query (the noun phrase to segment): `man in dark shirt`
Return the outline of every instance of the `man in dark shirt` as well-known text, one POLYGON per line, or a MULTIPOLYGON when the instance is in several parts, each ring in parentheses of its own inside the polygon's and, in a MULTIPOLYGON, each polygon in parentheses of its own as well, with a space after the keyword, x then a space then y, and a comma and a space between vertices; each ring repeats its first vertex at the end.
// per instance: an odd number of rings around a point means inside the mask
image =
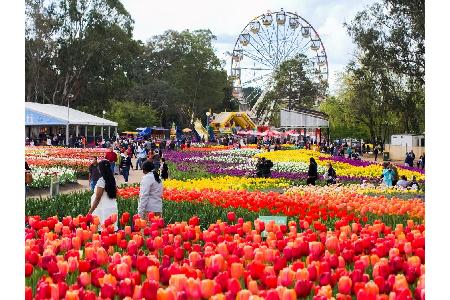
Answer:
POLYGON ((133 167, 131 159, 132 154, 130 153, 128 153, 126 157, 122 159, 121 164, 122 174, 124 178, 125 183, 128 183, 129 174, 130 168, 132 169, 133 167))
POLYGON ((89 182, 91 190, 92 191, 94 191, 95 186, 98 180, 101 176, 98 166, 97 157, 94 156, 91 164, 89 167, 89 182))

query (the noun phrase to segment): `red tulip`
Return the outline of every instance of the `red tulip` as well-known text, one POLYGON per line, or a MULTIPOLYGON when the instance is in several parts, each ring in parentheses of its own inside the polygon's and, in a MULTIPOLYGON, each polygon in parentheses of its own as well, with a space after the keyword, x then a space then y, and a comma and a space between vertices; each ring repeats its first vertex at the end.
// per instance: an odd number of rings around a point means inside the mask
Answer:
POLYGON ((311 292, 312 286, 312 282, 308 280, 300 280, 295 283, 295 289, 296 293, 299 298, 307 297, 311 292))
POLYGON ((101 286, 99 280, 99 279, 104 277, 105 273, 106 274, 104 270, 100 268, 96 268, 91 271, 91 279, 92 285, 97 286, 95 287, 99 287, 101 286))
POLYGON ((241 290, 241 286, 239 282, 236 278, 232 278, 228 280, 228 290, 231 291, 232 294, 237 295, 237 293, 241 290))
POLYGON ((267 294, 265 299, 268 300, 280 300, 280 299, 279 295, 277 291, 273 289, 272 289, 268 291, 267 290, 267 294))
POLYGON ((104 298, 108 298, 113 299, 115 295, 115 290, 113 286, 109 284, 105 284, 101 287, 100 295, 104 298))
POLYGON ((25 289, 25 300, 32 300, 33 296, 33 292, 31 287, 26 286, 25 289))
POLYGON ((126 279, 121 280, 119 284, 118 291, 118 295, 123 298, 129 296, 130 298, 133 294, 134 289, 134 285, 132 284, 132 280, 128 278, 124 278, 126 279))
POLYGON ((227 217, 228 221, 233 222, 237 221, 236 220, 236 216, 235 212, 231 211, 227 213, 227 217))
POLYGON ((263 277, 263 281, 267 288, 276 288, 277 286, 277 277, 274 275, 265 275, 267 276, 263 277))
POLYGON ((317 278, 317 268, 313 265, 309 265, 307 269, 309 273, 309 280, 311 281, 315 281, 317 278))
POLYGON ((33 265, 30 263, 25 263, 25 275, 26 277, 30 277, 32 275, 33 271, 33 265))
POLYGON ((331 274, 329 272, 325 272, 321 274, 319 278, 319 285, 321 286, 325 286, 331 284, 331 274))
POLYGON ((338 285, 338 291, 343 294, 349 295, 351 292, 352 285, 352 281, 350 277, 346 276, 342 276, 339 280, 338 285))
POLYGON ((159 288, 159 284, 157 281, 153 280, 147 280, 143 282, 142 287, 142 297, 146 299, 152 300, 156 300, 157 296, 157 291, 159 288))

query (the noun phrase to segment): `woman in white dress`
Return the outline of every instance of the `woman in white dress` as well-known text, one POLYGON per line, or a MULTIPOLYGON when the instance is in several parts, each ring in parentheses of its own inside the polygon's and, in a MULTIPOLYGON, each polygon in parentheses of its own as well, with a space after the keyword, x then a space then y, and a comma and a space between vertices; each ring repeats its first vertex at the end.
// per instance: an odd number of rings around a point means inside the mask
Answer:
POLYGON ((140 186, 140 194, 138 204, 138 213, 141 218, 147 220, 149 212, 154 212, 156 216, 162 214, 162 198, 163 188, 159 174, 152 161, 147 160, 143 163, 142 168, 144 175, 141 181, 140 186))
MULTIPOLYGON (((99 171, 101 176, 98 180, 95 187, 94 192, 91 198, 91 207, 88 213, 99 217, 100 221, 99 231, 102 229, 102 225, 105 221, 109 217, 114 214, 118 215, 118 208, 116 199, 117 189, 116 182, 114 176, 112 172, 110 163, 106 160, 101 160, 98 164, 99 171)), ((117 218, 114 226, 115 230, 118 231, 117 218)))

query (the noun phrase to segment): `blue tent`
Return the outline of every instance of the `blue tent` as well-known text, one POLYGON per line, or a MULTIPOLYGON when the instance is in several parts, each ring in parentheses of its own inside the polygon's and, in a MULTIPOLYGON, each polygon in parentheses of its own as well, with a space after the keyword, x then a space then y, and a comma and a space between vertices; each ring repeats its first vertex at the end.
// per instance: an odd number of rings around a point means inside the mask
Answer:
POLYGON ((144 128, 142 131, 141 130, 138 134, 138 135, 143 136, 152 134, 151 133, 151 128, 149 127, 144 128))

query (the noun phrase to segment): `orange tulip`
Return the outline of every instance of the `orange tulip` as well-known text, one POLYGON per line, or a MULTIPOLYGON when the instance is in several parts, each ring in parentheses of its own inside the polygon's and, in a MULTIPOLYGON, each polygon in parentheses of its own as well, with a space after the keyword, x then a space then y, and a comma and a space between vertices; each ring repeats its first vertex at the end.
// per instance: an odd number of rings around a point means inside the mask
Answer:
POLYGON ((98 264, 100 265, 104 265, 108 263, 109 257, 109 256, 106 250, 102 247, 98 247, 96 251, 96 259, 98 264))
POLYGON ((228 256, 228 249, 225 243, 224 244, 223 242, 218 244, 216 249, 217 253, 221 255, 225 258, 228 256))
POLYGON ((219 254, 218 254, 211 256, 211 267, 216 270, 221 271, 223 271, 225 268, 225 261, 223 256, 219 254))
POLYGON ((257 281, 254 280, 250 280, 248 283, 248 290, 254 295, 258 295, 259 291, 257 281))
POLYGON ((169 284, 169 285, 175 289, 175 291, 181 291, 185 290, 188 286, 188 281, 186 275, 182 274, 174 274, 170 277, 169 284))
POLYGON ((142 297, 142 286, 140 285, 135 285, 133 293, 133 297, 131 298, 136 299, 141 299, 142 297))
POLYGON ((158 236, 154 238, 153 243, 153 247, 156 249, 160 249, 162 247, 163 241, 161 237, 159 236, 158 236))
POLYGON ((408 258, 408 264, 409 264, 415 267, 420 267, 421 263, 421 261, 419 257, 417 256, 412 256, 408 258))
POLYGON ((337 237, 333 235, 327 238, 325 244, 326 249, 332 253, 334 253, 338 251, 339 249, 339 241, 337 237))
POLYGON ((376 297, 379 293, 379 288, 377 284, 371 280, 365 284, 365 290, 369 296, 374 297, 376 297))
POLYGON ((243 249, 244 251, 244 259, 249 260, 253 259, 253 253, 254 255, 253 249, 254 248, 248 245, 245 245, 243 249))
MULTIPOLYGON (((79 296, 78 295, 79 291, 77 290, 71 291, 73 290, 68 290, 66 293, 65 300, 79 300, 79 296)), ((58 296, 59 297, 55 298, 53 299, 57 299, 60 297, 58 296)))
POLYGON ((285 289, 281 298, 281 300, 295 300, 297 299, 297 295, 295 291, 296 290, 290 289, 285 289))
POLYGON ((297 281, 302 280, 308 280, 309 278, 309 273, 307 269, 305 268, 301 268, 303 269, 298 269, 296 273, 295 278, 297 281))
POLYGON ((341 276, 338 282, 338 291, 343 294, 349 295, 351 293, 352 285, 352 281, 350 277, 348 276, 341 276))
POLYGON ((157 292, 157 300, 174 300, 175 298, 175 293, 172 289, 168 288, 167 289, 159 288, 157 292))
POLYGON ((394 282, 393 289, 394 291, 398 291, 402 289, 408 289, 408 284, 406 279, 404 275, 402 274, 398 274, 400 275, 396 275, 395 280, 395 284, 394 282))
POLYGON ((214 281, 209 279, 205 279, 201 281, 201 294, 203 298, 209 299, 214 293, 214 281))
POLYGON ((232 262, 230 271, 231 273, 231 277, 234 278, 238 279, 243 275, 244 269, 243 265, 240 263, 233 263, 232 262))
POLYGON ((79 275, 79 279, 82 286, 84 287, 90 284, 91 284, 91 278, 90 273, 84 272, 83 272, 79 275))
POLYGON ((72 240, 72 245, 73 249, 78 250, 81 248, 81 241, 79 237, 73 237, 72 240))
POLYGON ((149 280, 156 280, 154 281, 159 282, 159 271, 158 267, 154 266, 149 266, 146 273, 148 281, 149 280))
POLYGON ((60 275, 66 276, 69 271, 69 265, 67 261, 58 261, 57 264, 59 271, 62 274, 60 275))
POLYGON ((237 293, 236 298, 236 300, 249 300, 252 295, 252 293, 250 291, 246 290, 241 290, 237 293))

